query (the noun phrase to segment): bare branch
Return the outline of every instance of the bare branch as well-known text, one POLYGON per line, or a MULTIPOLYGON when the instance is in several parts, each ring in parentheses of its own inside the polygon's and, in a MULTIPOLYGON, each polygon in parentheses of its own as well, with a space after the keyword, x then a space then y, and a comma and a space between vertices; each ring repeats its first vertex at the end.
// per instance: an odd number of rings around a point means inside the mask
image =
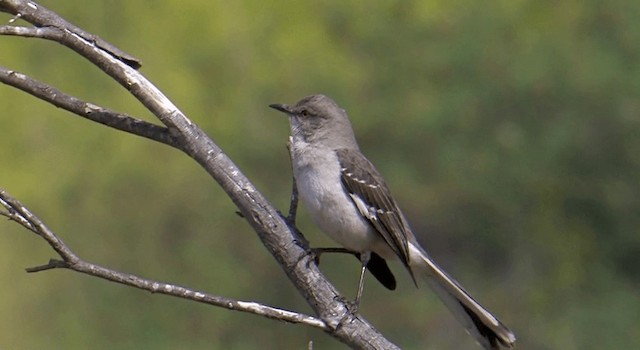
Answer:
POLYGON ((62 242, 37 216, 32 213, 16 199, 12 197, 4 190, 0 188, 0 203, 8 212, 11 215, 10 218, 39 235, 53 248, 64 261, 72 264, 78 261, 80 259, 62 242))
POLYGON ((50 259, 50 260, 47 264, 43 265, 41 265, 24 269, 29 273, 33 273, 58 268, 69 268, 69 264, 67 262, 60 260, 54 259, 50 259))
POLYGON ((36 234, 38 233, 35 227, 27 220, 14 209, 12 205, 7 202, 0 196, 0 205, 6 208, 8 211, 0 211, 0 215, 7 217, 10 220, 14 221, 36 234))
POLYGON ((55 40, 59 36, 53 35, 59 33, 48 27, 43 28, 31 27, 26 27, 6 25, 4 26, 0 26, 0 35, 18 36, 30 38, 39 38, 55 40))
MULTIPOLYGON (((13 23, 17 18, 21 18, 38 27, 49 27, 53 30, 59 30, 62 32, 55 34, 64 36, 69 35, 80 37, 106 52, 114 58, 126 64, 135 69, 141 68, 141 64, 139 60, 114 46, 97 36, 86 32, 80 28, 66 21, 55 13, 42 6, 32 1, 10 0, 2 0, 0 3, 0 11, 16 15, 9 23, 13 23)), ((44 38, 58 41, 66 45, 64 40, 59 37, 55 38, 45 36, 44 38)), ((24 36, 40 37, 36 35, 26 35, 24 36)), ((48 36, 53 34, 50 30, 48 36)))
MULTIPOLYGON (((15 87, 55 106, 66 110, 82 117, 113 128, 147 138, 162 143, 172 146, 177 147, 177 143, 174 137, 172 137, 167 128, 147 122, 143 120, 86 102, 59 90, 52 86, 36 80, 24 74, 0 66, 0 81, 8 85, 15 87)), ((42 28, 33 28, 38 30, 42 28)))
POLYGON ((38 218, 16 199, 12 197, 4 190, 0 189, 0 204, 8 211, 0 213, 8 217, 35 232, 45 240, 60 256, 64 260, 51 259, 47 264, 25 269, 27 272, 34 273, 59 268, 68 269, 151 292, 168 295, 225 308, 254 314, 286 322, 303 324, 324 330, 329 330, 324 322, 314 317, 269 306, 254 302, 241 301, 192 290, 182 286, 150 280, 130 274, 120 272, 87 262, 75 255, 65 243, 38 218))
MULTIPOLYGON (((52 32, 44 32, 57 42, 70 48, 97 66, 128 90, 134 96, 167 127, 167 131, 173 141, 171 145, 180 149, 200 164, 222 187, 258 235, 265 246, 278 262, 294 285, 321 319, 327 332, 349 346, 366 349, 397 349, 365 320, 350 312, 344 300, 319 270, 314 262, 306 241, 240 171, 228 156, 199 128, 190 120, 156 87, 134 68, 140 67, 138 61, 97 37, 85 32, 69 23, 53 12, 31 1, 19 0, 0 0, 0 11, 11 13, 39 27, 53 27, 52 32)), ((229 302, 228 298, 207 300, 200 296, 205 293, 188 290, 183 287, 145 280, 138 277, 109 270, 80 260, 51 232, 32 217, 18 211, 20 215, 24 216, 69 265, 70 269, 116 282, 138 287, 156 293, 161 293, 180 297, 193 296, 194 300, 211 304, 229 302)), ((37 35, 36 31, 25 30, 27 35, 37 35)))

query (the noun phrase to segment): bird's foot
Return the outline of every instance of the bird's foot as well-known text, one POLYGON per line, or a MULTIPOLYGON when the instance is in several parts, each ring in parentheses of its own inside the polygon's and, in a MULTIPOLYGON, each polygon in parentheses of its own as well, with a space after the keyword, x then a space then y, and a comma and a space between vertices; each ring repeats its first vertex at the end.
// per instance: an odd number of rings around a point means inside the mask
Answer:
POLYGON ((309 248, 310 254, 313 254, 313 259, 317 265, 321 264, 320 263, 320 258, 322 254, 327 253, 345 253, 353 255, 358 256, 358 253, 352 251, 345 248, 333 247, 325 247, 321 248, 309 248))
POLYGON ((345 305, 349 315, 354 316, 358 314, 359 308, 359 302, 356 300, 350 300, 346 298, 341 296, 338 296, 334 299, 345 305))

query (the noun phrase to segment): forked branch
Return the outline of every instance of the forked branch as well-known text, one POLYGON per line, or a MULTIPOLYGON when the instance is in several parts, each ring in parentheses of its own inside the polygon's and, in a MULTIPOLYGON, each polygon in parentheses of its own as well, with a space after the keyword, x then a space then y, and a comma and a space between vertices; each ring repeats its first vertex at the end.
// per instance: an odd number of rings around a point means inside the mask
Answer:
POLYGON ((50 259, 48 263, 43 265, 27 268, 26 271, 31 273, 60 268, 71 270, 110 281, 119 283, 154 293, 164 294, 220 307, 254 314, 291 323, 297 323, 327 330, 326 324, 318 318, 253 302, 242 301, 210 294, 177 285, 152 280, 106 268, 83 260, 78 256, 50 229, 45 225, 43 221, 16 199, 12 197, 4 190, 0 189, 0 206, 3 207, 0 214, 19 224, 27 229, 43 238, 57 253, 61 259, 50 259))
POLYGON ((300 323, 323 329, 342 342, 355 348, 396 349, 394 345, 387 340, 362 318, 349 312, 344 300, 322 274, 314 263, 306 242, 291 223, 295 216, 295 208, 289 212, 290 220, 281 215, 244 175, 224 152, 196 125, 190 120, 155 86, 137 70, 141 66, 137 59, 103 40, 71 24, 55 13, 32 1, 18 0, 0 0, 0 11, 14 15, 8 26, 0 26, 0 34, 51 40, 66 46, 86 59, 124 87, 164 125, 157 125, 95 105, 66 94, 48 85, 6 68, 0 70, 0 81, 17 88, 54 105, 96 122, 180 149, 199 164, 222 187, 295 286, 317 314, 317 318, 249 302, 245 302, 211 295, 179 286, 150 280, 101 267, 80 259, 39 219, 17 201, 3 192, 1 204, 6 210, 1 213, 44 238, 62 259, 52 259, 48 264, 29 269, 34 272, 58 268, 64 268, 157 293, 170 295, 195 301, 261 315, 286 321, 300 323), (34 27, 17 27, 12 24, 19 18, 31 23, 34 27))

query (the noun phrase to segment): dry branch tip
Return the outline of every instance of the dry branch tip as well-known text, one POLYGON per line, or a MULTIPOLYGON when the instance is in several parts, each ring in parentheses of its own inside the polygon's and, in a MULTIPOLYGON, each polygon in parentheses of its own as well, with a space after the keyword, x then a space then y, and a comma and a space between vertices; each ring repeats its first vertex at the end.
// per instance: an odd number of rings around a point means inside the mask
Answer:
POLYGON ((32 273, 44 271, 52 269, 61 268, 69 268, 69 264, 67 262, 60 260, 54 259, 50 259, 48 263, 46 264, 28 268, 25 269, 27 273, 32 273))

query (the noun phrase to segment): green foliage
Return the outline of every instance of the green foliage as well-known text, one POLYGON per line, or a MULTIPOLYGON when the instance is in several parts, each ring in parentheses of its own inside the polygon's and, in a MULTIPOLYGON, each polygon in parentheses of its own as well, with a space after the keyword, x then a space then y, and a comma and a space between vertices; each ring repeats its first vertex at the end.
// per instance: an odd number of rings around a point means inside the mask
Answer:
MULTIPOLYGON (((640 260, 640 116, 640 3, 631 0, 567 2, 506 1, 304 2, 280 1, 197 2, 193 1, 91 1, 44 3, 67 19, 143 60, 142 72, 159 86, 191 119, 205 129, 279 209, 287 209, 290 188, 286 119, 265 107, 272 102, 290 103, 310 93, 327 93, 349 111, 363 149, 383 172, 426 248, 484 304, 517 332, 520 349, 578 349, 637 348, 640 344, 640 306, 637 295, 640 260)), ((169 148, 89 123, 5 86, 0 95, 0 184, 38 214, 82 257, 106 266, 231 297, 310 312, 243 220, 235 215, 232 203, 195 163, 169 148)), ((44 263, 54 254, 36 238, 10 222, 0 224, 0 280, 5 287, 0 292, 0 347, 20 349, 64 348, 74 349, 185 348, 306 348, 310 339, 318 350, 339 345, 321 332, 145 293, 63 271, 26 275, 21 268, 44 263)), ((392 294, 369 280, 362 307, 365 317, 405 348, 472 348, 472 343, 432 294, 415 291, 400 265, 394 265, 402 286, 392 294)), ((1 36, 0 64, 28 74, 95 103, 153 120, 124 90, 78 56, 53 43, 1 36)), ((346 257, 324 258, 322 268, 347 296, 352 296, 357 278, 357 261, 346 257)), ((302 214, 300 226, 316 246, 330 245, 302 214)))

